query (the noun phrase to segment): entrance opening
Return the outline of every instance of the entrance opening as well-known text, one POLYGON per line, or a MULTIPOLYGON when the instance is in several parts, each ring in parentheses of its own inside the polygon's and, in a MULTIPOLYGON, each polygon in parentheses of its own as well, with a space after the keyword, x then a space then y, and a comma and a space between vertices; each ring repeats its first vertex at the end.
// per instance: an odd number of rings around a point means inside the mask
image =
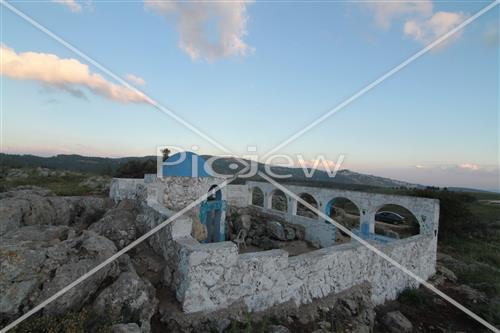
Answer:
POLYGON ((207 231, 207 237, 204 243, 210 243, 217 242, 225 240, 225 229, 221 219, 222 213, 226 207, 225 203, 222 199, 222 194, 220 190, 216 184, 210 187, 208 193, 207 200, 202 203, 200 209, 200 219, 202 224, 206 227, 207 231))
MULTIPOLYGON (((325 208, 326 210, 326 214, 339 224, 345 227, 350 230, 359 230, 360 224, 360 211, 358 207, 351 200, 341 197, 331 199, 325 208)), ((348 234, 343 232, 342 230, 338 230, 335 240, 336 244, 340 244, 350 242, 351 238, 348 234)), ((330 223, 328 220, 326 223, 330 223)))

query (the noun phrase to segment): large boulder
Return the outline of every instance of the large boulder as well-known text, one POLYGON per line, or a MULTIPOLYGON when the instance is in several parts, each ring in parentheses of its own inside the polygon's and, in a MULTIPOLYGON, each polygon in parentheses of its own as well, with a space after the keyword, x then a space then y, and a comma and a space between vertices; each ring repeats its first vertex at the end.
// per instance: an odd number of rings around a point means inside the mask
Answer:
POLYGON ((413 326, 409 320, 399 311, 394 311, 392 312, 388 312, 382 319, 382 321, 388 331, 392 333, 411 333, 413 330, 413 326))
POLYGON ((139 326, 135 323, 130 323, 126 324, 117 324, 112 326, 111 328, 111 332, 114 333, 141 333, 141 330, 139 326))
POLYGON ((270 221, 267 226, 267 230, 272 238, 279 240, 286 240, 285 230, 283 226, 280 222, 276 221, 270 221))
MULTIPOLYGON (((0 296, 0 315, 5 318, 12 318, 25 312, 35 305, 47 299, 77 279, 115 253, 117 249, 111 241, 90 231, 85 231, 79 235, 66 226, 53 226, 42 225, 23 227, 16 231, 7 233, 0 244, 0 288, 2 292, 0 296)), ((111 263, 103 268, 47 306, 44 311, 49 314, 62 314, 69 310, 79 310, 83 305, 98 289, 103 281, 109 276, 117 276, 117 263, 111 263)))
POLYGON ((252 219, 250 215, 246 214, 239 216, 234 223, 235 230, 234 230, 236 233, 240 231, 241 229, 245 229, 248 232, 250 229, 252 225, 252 219))
POLYGON ((0 235, 23 226, 47 224, 45 225, 70 225, 81 230, 87 228, 89 224, 100 218, 111 205, 111 200, 106 198, 86 197, 59 197, 54 195, 51 191, 36 187, 19 187, 15 189, 1 194, 0 197, 0 235))
MULTIPOLYGON (((116 248, 111 241, 90 231, 84 231, 81 236, 63 242, 53 251, 49 251, 49 255, 55 256, 56 261, 66 254, 66 259, 63 264, 59 265, 50 274, 54 276, 42 284, 43 288, 39 298, 40 302, 48 298, 82 276, 101 263, 116 253, 116 248)), ((78 285, 70 289, 63 295, 45 307, 45 311, 50 314, 62 314, 70 310, 79 310, 84 303, 96 292, 107 277, 115 277, 118 273, 118 262, 112 262, 99 270, 90 276, 78 285)))
POLYGON ((119 250, 129 244, 137 238, 137 232, 135 224, 136 216, 133 212, 117 208, 109 211, 98 221, 90 226, 89 230, 93 231, 113 241, 116 246, 119 250))
POLYGON ((30 207, 29 201, 23 199, 11 198, 7 198, 9 197, 0 200, 0 236, 10 231, 16 230, 21 226, 23 219, 24 215, 29 211, 30 207))
POLYGON ((150 321, 156 310, 158 305, 158 301, 155 296, 156 292, 154 287, 146 280, 141 279, 135 272, 123 272, 115 282, 101 292, 95 300, 93 307, 96 312, 108 315, 111 320, 121 320, 127 322, 140 323, 141 332, 150 332, 150 321))

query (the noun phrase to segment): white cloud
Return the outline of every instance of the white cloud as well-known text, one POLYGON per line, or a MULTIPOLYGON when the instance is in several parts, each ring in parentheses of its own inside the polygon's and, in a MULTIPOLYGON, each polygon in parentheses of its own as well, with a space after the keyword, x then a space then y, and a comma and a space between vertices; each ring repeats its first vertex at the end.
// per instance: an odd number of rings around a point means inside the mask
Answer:
POLYGON ((499 28, 497 24, 493 24, 489 24, 483 35, 483 40, 486 46, 491 47, 496 47, 498 48, 500 44, 500 39, 499 28))
POLYGON ((460 168, 463 169, 475 171, 482 169, 483 169, 480 165, 469 163, 464 163, 459 165, 460 168))
POLYGON ((385 2, 368 2, 365 6, 369 8, 373 13, 377 25, 386 29, 390 27, 393 20, 403 17, 413 17, 417 16, 424 17, 432 15, 433 7, 431 0, 422 0, 424 1, 408 2, 403 1, 385 2))
MULTIPOLYGON (((447 33, 460 24, 465 20, 467 16, 460 12, 445 12, 441 11, 436 13, 428 19, 420 19, 408 20, 404 26, 404 33, 416 40, 424 44, 428 44, 437 38, 447 33)), ((463 31, 457 31, 454 35, 450 36, 444 43, 448 43, 460 37, 463 31)))
POLYGON ((81 97, 84 95, 80 88, 84 87, 96 94, 111 100, 126 103, 141 103, 154 104, 151 100, 143 94, 130 88, 112 83, 103 78, 101 75, 90 72, 89 67, 75 59, 63 59, 53 54, 30 52, 17 53, 12 49, 6 46, 2 45, 0 50, 2 54, 1 61, 1 70, 0 74, 14 79, 23 80, 33 80, 44 84, 50 87, 66 91, 76 96, 81 97))
POLYGON ((415 165, 416 170, 417 169, 430 171, 435 170, 439 170, 453 172, 469 172, 473 171, 490 172, 498 172, 499 168, 498 166, 477 164, 478 163, 463 162, 465 163, 449 164, 434 163, 426 164, 421 164, 415 165))
POLYGON ((247 55, 253 49, 247 45, 242 39, 246 35, 247 17, 246 12, 247 6, 253 0, 229 2, 198 2, 194 3, 186 2, 177 2, 149 0, 145 0, 145 4, 146 8, 151 9, 159 13, 169 21, 175 21, 180 34, 179 47, 184 51, 193 59, 204 58, 208 60, 212 60, 223 57, 247 55))
POLYGON ((77 2, 74 0, 52 0, 52 2, 64 5, 65 6, 71 10, 73 12, 79 12, 82 10, 82 6, 77 2))
MULTIPOLYGON (((370 2, 363 5, 373 12, 375 23, 382 28, 387 29, 392 25, 393 21, 399 20, 404 22, 403 30, 404 34, 423 44, 428 44, 457 26, 467 18, 467 15, 461 12, 446 12, 444 11, 434 12, 432 0, 421 0, 423 1, 410 2, 400 1, 376 3, 370 2)), ((441 47, 460 37, 462 32, 458 31, 441 44, 441 47)))
POLYGON ((128 81, 137 85, 145 85, 146 83, 146 81, 142 78, 132 74, 127 74, 126 78, 128 81))

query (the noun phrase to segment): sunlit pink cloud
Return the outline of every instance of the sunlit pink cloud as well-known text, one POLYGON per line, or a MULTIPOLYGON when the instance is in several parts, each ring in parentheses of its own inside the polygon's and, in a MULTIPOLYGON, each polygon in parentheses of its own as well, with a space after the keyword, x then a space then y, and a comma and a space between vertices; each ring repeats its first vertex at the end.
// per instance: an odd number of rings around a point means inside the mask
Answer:
POLYGON ((29 80, 36 81, 48 86, 68 92, 76 96, 85 96, 80 88, 86 88, 91 92, 113 101, 125 103, 135 103, 154 104, 146 95, 134 89, 127 87, 115 84, 105 79, 100 75, 90 71, 88 66, 75 59, 69 58, 64 59, 52 54, 46 53, 26 52, 18 53, 9 47, 2 45, 0 51, 2 55, 1 60, 1 69, 0 74, 13 79, 22 80, 29 80))

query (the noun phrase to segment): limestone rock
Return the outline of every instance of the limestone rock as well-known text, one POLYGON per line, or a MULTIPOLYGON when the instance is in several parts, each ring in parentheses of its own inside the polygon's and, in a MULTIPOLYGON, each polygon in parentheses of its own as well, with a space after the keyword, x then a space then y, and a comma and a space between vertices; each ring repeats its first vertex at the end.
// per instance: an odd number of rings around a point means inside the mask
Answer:
POLYGON ((436 274, 431 278, 431 282, 436 286, 440 285, 446 281, 452 282, 456 282, 457 278, 455 274, 451 270, 440 264, 436 264, 436 274))
MULTIPOLYGON (((53 226, 41 225, 23 227, 16 231, 6 234, 0 245, 0 288, 2 292, 0 296, 0 314, 7 318, 15 317, 25 312, 35 304, 42 302, 115 253, 116 249, 111 241, 92 232, 86 231, 77 236, 67 226, 53 226)), ((85 301, 93 295, 103 281, 109 276, 116 274, 116 263, 111 263, 83 282, 47 306, 44 311, 49 314, 60 314, 70 310, 79 310, 85 301)))
POLYGON ((105 214, 99 221, 91 225, 89 229, 111 240, 119 250, 129 244, 137 238, 137 233, 135 223, 136 215, 129 211, 122 209, 112 209, 105 214))
POLYGON ((234 222, 235 231, 236 233, 240 231, 242 229, 249 231, 252 226, 252 219, 250 215, 246 214, 242 215, 234 222))
POLYGON ((286 238, 285 231, 283 226, 280 222, 276 221, 270 221, 267 226, 267 229, 271 237, 272 237, 279 240, 286 240, 286 238))
POLYGON ((36 187, 19 187, 15 189, 1 194, 0 197, 0 236, 21 226, 46 224, 49 225, 70 225, 82 229, 86 228, 89 224, 100 218, 110 206, 111 200, 104 198, 82 197, 59 197, 54 195, 51 191, 36 187))
POLYGON ((109 177, 99 176, 92 176, 79 183, 79 186, 82 186, 87 187, 93 190, 97 190, 103 192, 109 191, 110 185, 110 179, 109 177))
POLYGON ((114 333, 141 333, 141 330, 139 326, 135 323, 130 323, 126 324, 117 324, 112 326, 111 328, 111 332, 114 333))
POLYGON ((285 226, 284 229, 285 236, 286 240, 291 241, 289 240, 294 240, 296 237, 295 229, 289 226, 285 226))
POLYGON ((271 333, 290 333, 290 330, 286 327, 282 325, 270 325, 269 328, 268 332, 271 333))
POLYGON ((459 285, 450 287, 451 291, 452 289, 454 293, 456 293, 460 295, 459 299, 463 299, 466 305, 470 306, 471 305, 479 303, 483 303, 487 301, 487 297, 484 293, 473 288, 467 285, 461 284, 463 285, 459 285))
POLYGON ((8 232, 14 230, 18 229, 21 225, 23 220, 23 216, 29 211, 29 202, 26 200, 21 200, 14 198, 6 198, 1 200, 0 201, 0 235, 3 235, 8 232))
POLYGON ((386 314, 382 319, 383 324, 385 325, 389 332, 396 333, 410 333, 413 331, 413 327, 411 323, 401 312, 397 311, 393 311, 386 314))
MULTIPOLYGON (((62 250, 59 254, 59 256, 66 254, 66 259, 63 263, 49 273, 54 277, 43 283, 43 288, 38 300, 40 302, 48 298, 80 277, 117 252, 116 248, 111 241, 90 231, 84 231, 81 236, 65 241, 60 244, 62 250)), ((69 289, 66 293, 45 307, 44 311, 49 314, 62 314, 70 310, 78 310, 98 289, 101 284, 107 277, 116 275, 118 271, 118 266, 117 262, 114 262, 102 268, 74 288, 69 289)))
POLYGON ((150 332, 150 321, 156 310, 158 305, 158 301, 155 296, 155 288, 147 281, 142 279, 134 272, 123 272, 114 283, 102 291, 96 299, 93 306, 95 311, 108 314, 112 319, 116 319, 123 318, 123 319, 141 323, 141 332, 150 332))

